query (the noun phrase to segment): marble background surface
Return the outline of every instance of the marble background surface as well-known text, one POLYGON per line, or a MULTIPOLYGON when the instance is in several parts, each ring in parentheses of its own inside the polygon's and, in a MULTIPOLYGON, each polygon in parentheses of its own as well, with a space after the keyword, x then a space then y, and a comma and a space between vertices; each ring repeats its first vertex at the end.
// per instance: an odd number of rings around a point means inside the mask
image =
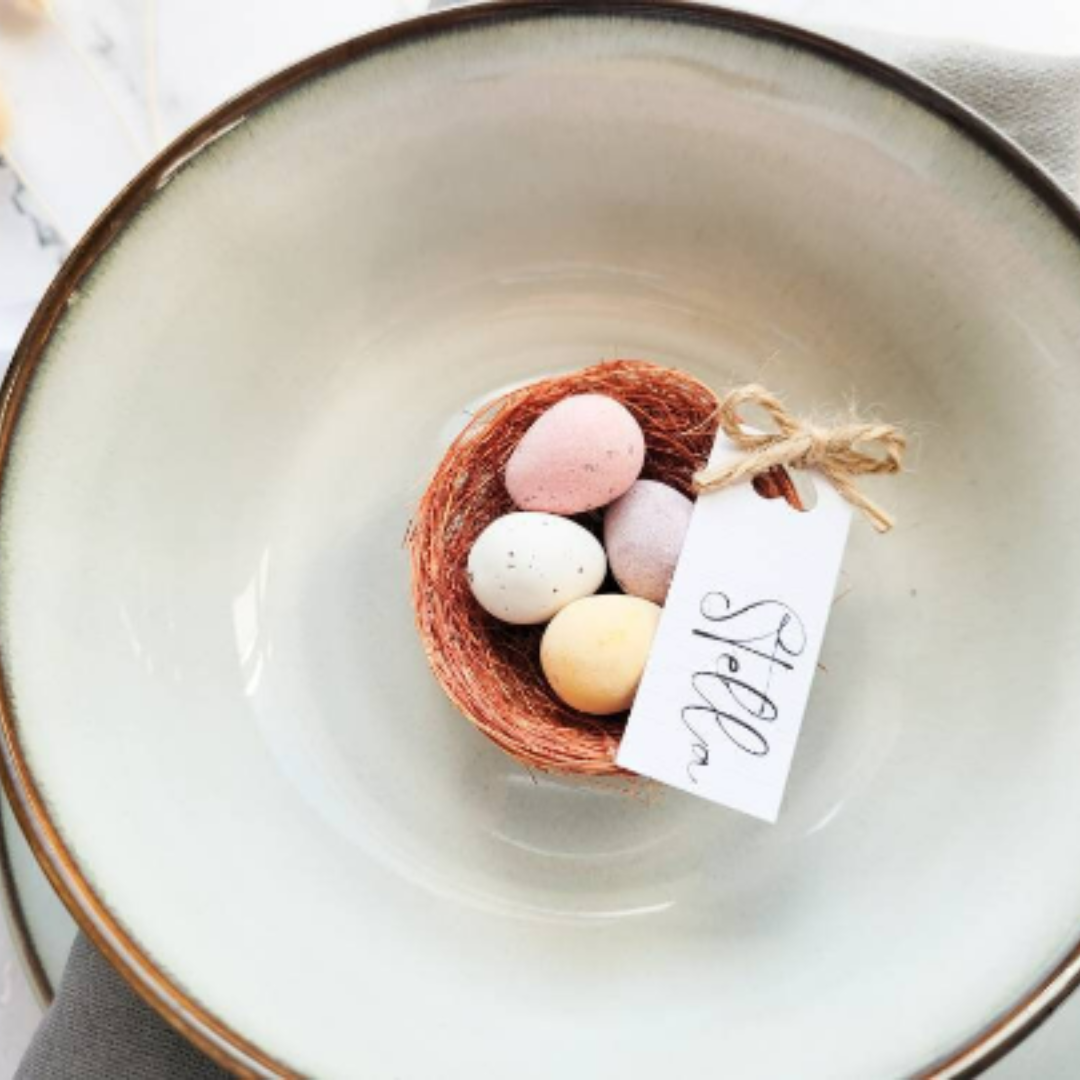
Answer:
MULTIPOLYGON (((36 303, 65 254, 108 200, 153 153, 199 116, 246 85, 306 53, 376 25, 417 14, 429 6, 427 0, 179 0, 53 0, 50 10, 41 0, 0 0, 0 102, 6 101, 9 118, 7 136, 0 134, 0 367, 5 366, 36 303)), ((874 0, 763 0, 736 5, 864 42, 868 31, 988 45, 1047 55, 1080 55, 1080 7, 1075 0, 874 0)), ((992 1080, 1068 1080, 1080 1075, 1080 998, 1073 1000, 1020 1049, 991 1071, 992 1080)), ((41 1012, 15 952, 8 927, 0 920, 0 1080, 11 1077, 41 1012)))

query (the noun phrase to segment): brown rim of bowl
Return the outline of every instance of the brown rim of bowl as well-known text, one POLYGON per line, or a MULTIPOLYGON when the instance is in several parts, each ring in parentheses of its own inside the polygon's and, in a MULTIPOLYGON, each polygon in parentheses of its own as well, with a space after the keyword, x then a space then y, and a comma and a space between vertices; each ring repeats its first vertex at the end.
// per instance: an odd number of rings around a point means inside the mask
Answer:
POLYGON ((0 903, 25 974, 35 996, 41 1006, 46 1009, 55 997, 54 988, 45 967, 32 932, 16 879, 7 838, 3 809, 0 807, 0 903))
MULTIPOLYGON (((1000 164, 1041 201, 1080 244, 1080 209, 1035 161, 996 128, 956 100, 905 71, 831 39, 760 16, 678 0, 499 0, 493 3, 435 12, 362 35, 308 57, 244 91, 186 130, 140 172, 107 207, 72 252, 47 291, 19 345, 0 392, 0 497, 6 478, 11 446, 28 386, 55 328, 82 282, 117 235, 157 191, 201 151, 233 127, 306 81, 395 47, 454 30, 568 15, 646 18, 711 28, 772 40, 860 74, 938 116, 1000 164)), ((141 997, 204 1052, 235 1075, 245 1077, 294 1077, 294 1073, 233 1031, 168 979, 119 923, 91 887, 51 821, 19 743, 18 726, 8 691, 4 657, 0 652, 0 777, 35 855, 75 919, 141 997)), ((987 1023, 981 1032, 915 1074, 921 1078, 960 1080, 976 1076, 1012 1049, 1047 1018, 1080 982, 1080 942, 1075 942, 1054 969, 1016 1003, 987 1023)))

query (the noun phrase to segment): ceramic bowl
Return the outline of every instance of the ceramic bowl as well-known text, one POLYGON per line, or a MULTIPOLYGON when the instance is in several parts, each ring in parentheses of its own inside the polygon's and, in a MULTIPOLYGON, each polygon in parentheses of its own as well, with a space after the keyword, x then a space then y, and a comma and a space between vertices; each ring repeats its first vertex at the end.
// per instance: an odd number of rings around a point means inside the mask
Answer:
POLYGON ((5 918, 9 935, 30 989, 40 1005, 45 1007, 53 1000, 77 931, 75 924, 44 876, 25 837, 16 824, 8 801, 0 792, 0 912, 5 918))
POLYGON ((380 32, 320 54, 252 89, 182 136, 121 195, 65 266, 30 327, 3 392, 0 589, 3 744, 8 787, 38 855, 81 922, 146 998, 217 1059, 247 1076, 570 1078, 721 1075, 750 1080, 956 1076, 984 1065, 1045 1013, 1077 976, 1080 927, 1080 723, 1077 419, 1080 410, 1080 222, 1072 205, 1028 159, 961 108, 906 76, 840 46, 744 15, 630 0, 463 9, 380 32), (636 799, 615 787, 530 776, 454 714, 427 671, 413 627, 403 532, 430 470, 470 406, 504 386, 615 356, 640 356, 680 366, 718 387, 763 378, 801 411, 856 396, 914 429, 921 444, 909 476, 874 490, 901 521, 886 539, 857 522, 781 822, 772 827, 667 790, 636 799))

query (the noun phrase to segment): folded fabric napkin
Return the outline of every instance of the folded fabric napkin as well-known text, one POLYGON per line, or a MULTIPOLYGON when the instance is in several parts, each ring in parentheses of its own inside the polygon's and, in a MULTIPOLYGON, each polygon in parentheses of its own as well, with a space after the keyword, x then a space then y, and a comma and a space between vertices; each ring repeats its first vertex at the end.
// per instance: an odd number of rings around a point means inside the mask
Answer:
MULTIPOLYGON (((187 1043, 127 988, 125 982, 83 936, 76 942, 58 993, 18 1072, 16 1080, 198 1080, 225 1077, 226 1073, 187 1043)), ((989 118, 1039 161, 1072 194, 1080 190, 1080 59, 1017 54, 956 43, 907 39, 832 28, 833 35, 913 71, 989 118)))
POLYGON ((990 120, 1033 157, 1075 198, 1080 192, 1080 57, 1025 54, 955 42, 890 36, 853 29, 833 30, 831 34, 865 51, 911 71, 990 120))
POLYGON ((76 940, 54 1003, 35 1037, 16 1075, 18 1080, 217 1080, 229 1075, 165 1023, 151 1008, 142 1002, 85 936, 80 935, 76 940))

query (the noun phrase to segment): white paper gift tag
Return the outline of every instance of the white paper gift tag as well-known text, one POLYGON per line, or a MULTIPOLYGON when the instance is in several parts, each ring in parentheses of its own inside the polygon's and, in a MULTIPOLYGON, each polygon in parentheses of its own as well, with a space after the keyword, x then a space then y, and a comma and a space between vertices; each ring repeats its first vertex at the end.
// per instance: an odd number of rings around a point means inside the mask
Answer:
MULTIPOLYGON (((622 767, 768 821, 777 819, 815 672, 850 524, 851 509, 826 480, 813 473, 818 502, 810 511, 798 512, 782 498, 765 499, 748 482, 699 496, 653 646, 616 760, 622 767)), ((722 466, 743 455, 723 433, 719 434, 709 464, 722 466)))

